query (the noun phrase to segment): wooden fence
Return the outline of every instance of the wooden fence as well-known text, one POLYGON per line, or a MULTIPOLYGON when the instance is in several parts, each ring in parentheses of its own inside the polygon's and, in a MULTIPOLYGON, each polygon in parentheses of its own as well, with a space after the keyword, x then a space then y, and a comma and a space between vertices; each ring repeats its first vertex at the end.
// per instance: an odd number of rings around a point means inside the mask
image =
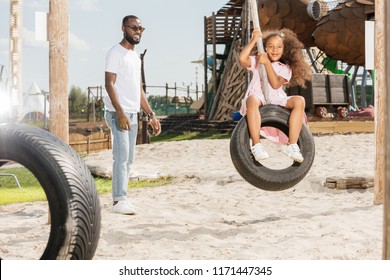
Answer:
POLYGON ((107 149, 112 149, 111 140, 111 135, 103 132, 90 133, 92 134, 87 136, 77 133, 69 133, 69 145, 78 153, 82 154, 101 151, 107 149))
MULTIPOLYGON (((74 133, 69 133, 69 144, 77 153, 82 154, 88 154, 101 151, 103 150, 112 149, 112 143, 111 134, 106 132, 93 132, 88 135, 84 135, 80 133, 76 133, 72 132, 74 133)), ((144 122, 140 122, 136 142, 137 145, 142 144, 149 144, 150 142, 149 134, 144 126, 144 122)))

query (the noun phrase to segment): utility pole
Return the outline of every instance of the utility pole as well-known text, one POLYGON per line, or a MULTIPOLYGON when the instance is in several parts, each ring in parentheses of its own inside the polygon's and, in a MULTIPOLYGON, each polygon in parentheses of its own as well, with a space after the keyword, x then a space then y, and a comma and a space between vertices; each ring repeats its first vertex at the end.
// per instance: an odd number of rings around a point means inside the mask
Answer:
POLYGON ((68 36, 69 28, 68 5, 68 0, 49 0, 48 28, 49 52, 49 81, 50 103, 50 116, 49 131, 67 143, 69 143, 69 122, 68 99, 68 36))

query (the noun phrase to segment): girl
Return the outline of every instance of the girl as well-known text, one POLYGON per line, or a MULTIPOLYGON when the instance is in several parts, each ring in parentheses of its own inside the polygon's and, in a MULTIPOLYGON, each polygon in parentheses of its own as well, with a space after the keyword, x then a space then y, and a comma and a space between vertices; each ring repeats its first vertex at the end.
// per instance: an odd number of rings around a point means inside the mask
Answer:
POLYGON ((310 67, 305 61, 302 51, 304 47, 297 37, 295 33, 288 29, 283 29, 279 31, 268 31, 263 33, 258 29, 254 29, 252 33, 252 37, 250 41, 243 49, 240 54, 239 58, 240 64, 252 71, 253 76, 243 100, 240 112, 243 116, 247 113, 247 118, 250 136, 252 140, 252 153, 257 161, 266 159, 270 156, 264 149, 260 141, 261 117, 259 111, 259 107, 266 104, 262 90, 259 69, 260 64, 264 64, 268 78, 268 95, 270 103, 279 105, 291 110, 289 121, 289 143, 281 150, 289 157, 298 162, 303 162, 303 158, 297 143, 305 115, 305 99, 301 96, 287 96, 282 87, 287 84, 290 86, 298 85, 304 87, 306 80, 310 80, 312 72, 310 67), (263 38, 265 53, 258 54, 257 56, 252 56, 250 51, 255 47, 259 37, 263 38))

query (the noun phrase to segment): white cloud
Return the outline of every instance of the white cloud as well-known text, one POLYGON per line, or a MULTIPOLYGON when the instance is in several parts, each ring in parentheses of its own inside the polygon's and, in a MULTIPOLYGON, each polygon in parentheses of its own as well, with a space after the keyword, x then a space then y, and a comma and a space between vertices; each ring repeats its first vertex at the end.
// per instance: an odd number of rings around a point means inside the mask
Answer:
POLYGON ((23 44, 28 47, 47 47, 48 45, 48 43, 44 41, 37 41, 35 38, 35 31, 30 30, 24 27, 23 30, 23 44))
POLYGON ((77 2, 71 3, 75 5, 75 7, 84 11, 94 12, 95 11, 99 11, 100 9, 99 10, 98 0, 78 0, 77 2))
POLYGON ((8 38, 0 38, 0 47, 3 48, 4 46, 8 46, 9 42, 8 38))
POLYGON ((70 33, 69 36, 69 44, 70 48, 75 49, 73 50, 84 51, 89 50, 89 47, 86 41, 78 37, 74 33, 70 33))
MULTIPOLYGON (((48 46, 48 42, 42 41, 37 41, 35 38, 35 32, 27 29, 28 28, 23 28, 23 44, 27 47, 35 47, 39 48, 48 46)), ((73 49, 74 50, 80 51, 84 51, 89 50, 89 47, 86 41, 80 38, 76 35, 74 33, 70 33, 69 36, 69 47, 73 49)), ((3 45, 8 44, 8 41, 4 39, 0 39, 0 44, 3 45)))
POLYGON ((30 7, 36 9, 41 9, 49 7, 49 1, 45 0, 37 0, 31 1, 31 0, 29 1, 23 1, 23 5, 27 5, 25 6, 30 7))

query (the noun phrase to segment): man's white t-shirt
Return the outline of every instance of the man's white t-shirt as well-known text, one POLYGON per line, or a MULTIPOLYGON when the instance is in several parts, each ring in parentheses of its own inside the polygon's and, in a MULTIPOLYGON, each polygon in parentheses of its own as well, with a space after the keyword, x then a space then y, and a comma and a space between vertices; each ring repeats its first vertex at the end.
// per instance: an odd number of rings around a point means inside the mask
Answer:
MULTIPOLYGON (((116 73, 115 88, 118 96, 119 102, 125 113, 138 113, 140 109, 141 83, 141 60, 137 53, 133 50, 129 50, 123 47, 118 43, 109 50, 106 56, 105 72, 116 73)), ((105 109, 109 111, 115 112, 115 110, 108 95, 104 97, 105 109)))

